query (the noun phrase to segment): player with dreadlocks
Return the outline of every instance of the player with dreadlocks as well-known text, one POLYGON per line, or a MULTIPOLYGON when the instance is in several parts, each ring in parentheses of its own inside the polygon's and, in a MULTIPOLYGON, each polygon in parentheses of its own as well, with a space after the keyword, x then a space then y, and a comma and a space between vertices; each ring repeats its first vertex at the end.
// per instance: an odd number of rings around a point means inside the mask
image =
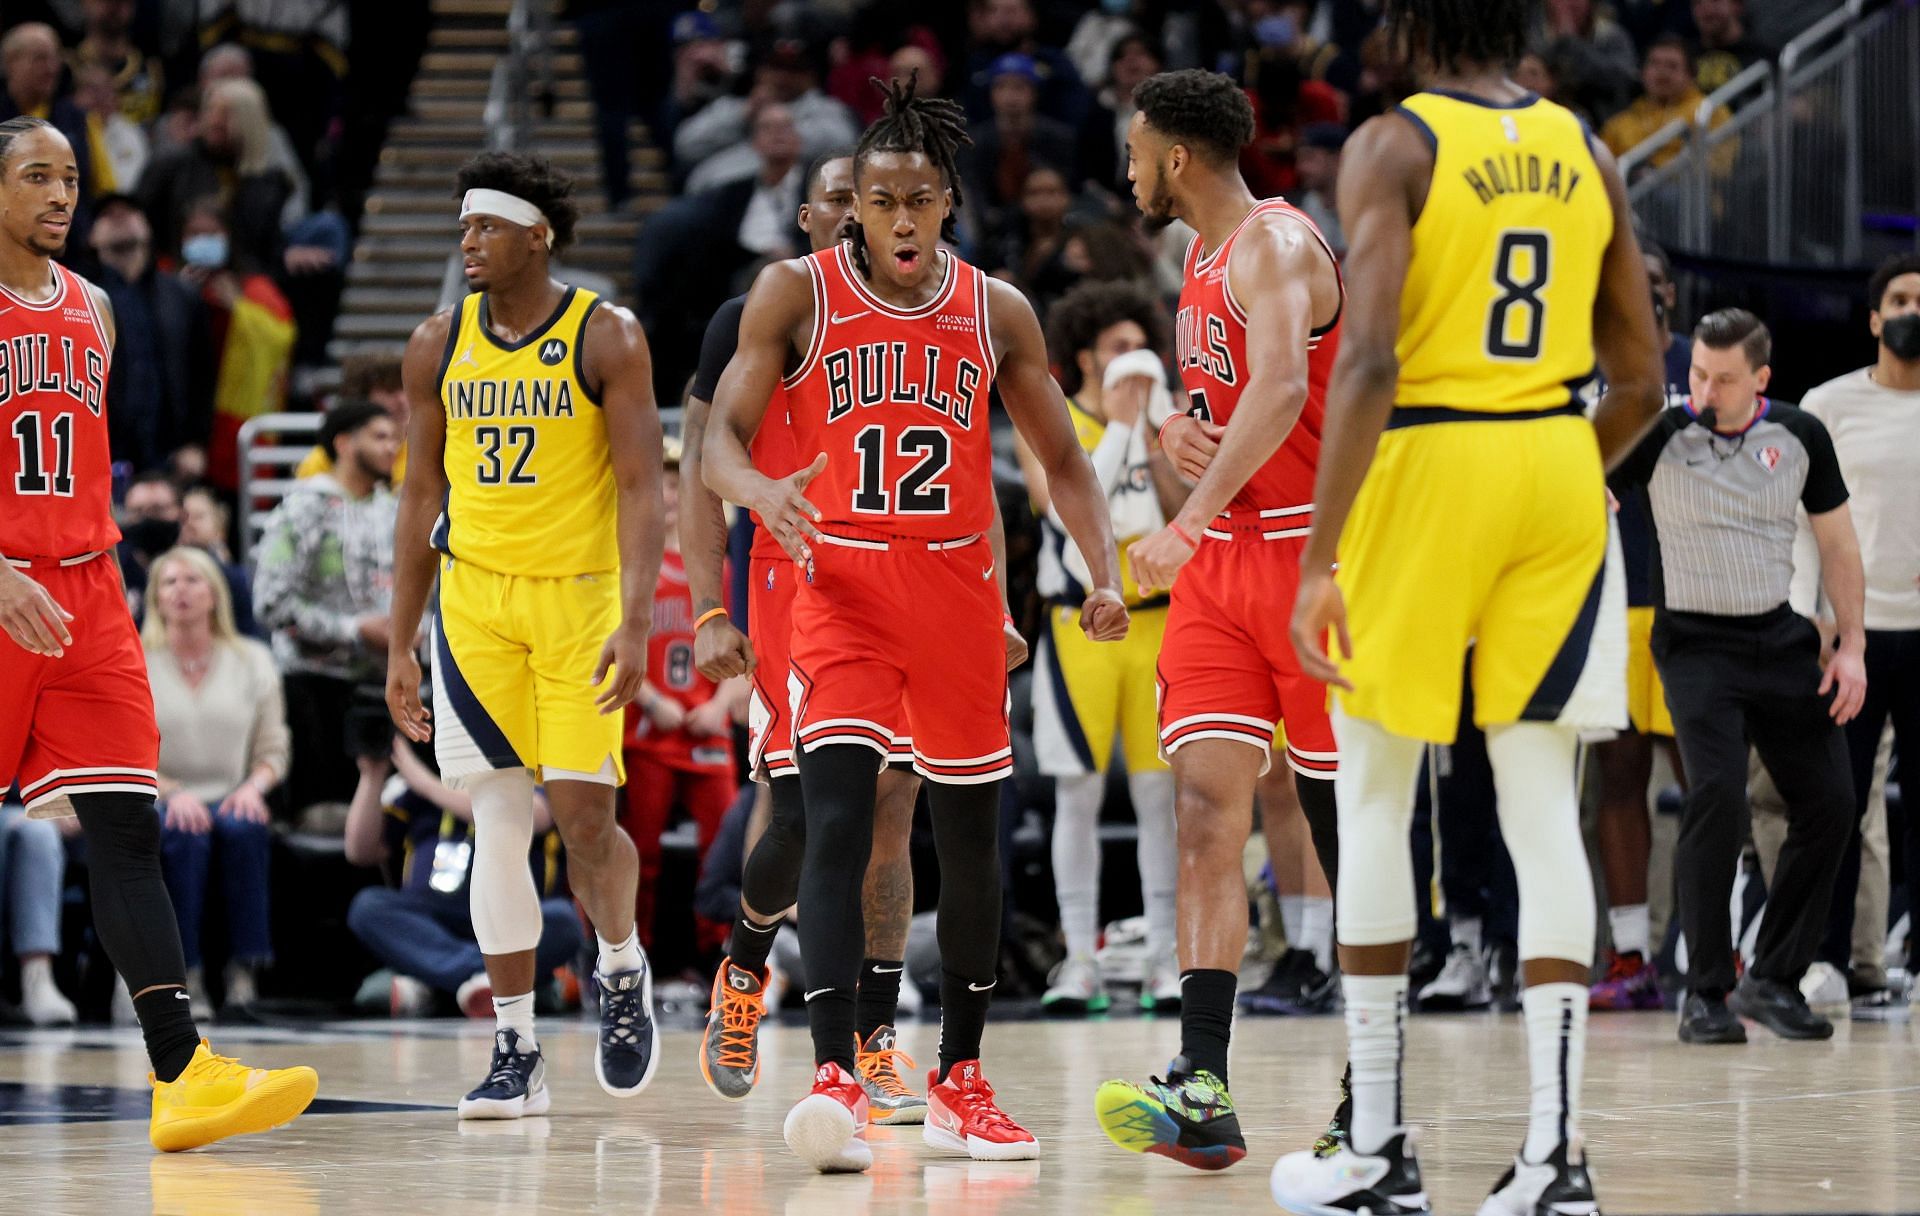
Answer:
POLYGON ((1482 1216, 1598 1213, 1578 1120, 1595 912, 1580 824, 1574 762, 1581 730, 1625 728, 1625 608, 1618 558, 1611 558, 1604 467, 1622 458, 1663 405, 1662 368, 1646 277, 1615 161, 1573 114, 1515 85, 1505 73, 1524 47, 1529 0, 1387 0, 1387 17, 1426 86, 1350 140, 1338 192, 1351 251, 1344 268, 1355 298, 1330 388, 1311 525, 1291 631, 1304 668, 1335 686, 1340 854, 1336 917, 1353 1075, 1349 1141, 1330 1154, 1295 1153, 1276 1163, 1271 1188, 1281 1208, 1309 1214, 1430 1211, 1401 1104, 1408 954, 1416 917, 1407 833, 1424 746, 1454 740, 1465 666, 1494 771, 1501 829, 1518 878, 1532 1103, 1524 1144, 1479 1211, 1482 1216), (1608 386, 1589 422, 1580 398, 1597 365, 1608 386))
POLYGON ((753 509, 797 565, 790 654, 794 744, 804 800, 805 842, 799 889, 807 1004, 817 1066, 812 1091, 788 1114, 783 1133, 793 1151, 822 1172, 867 1170, 868 1101, 856 1073, 856 991, 863 951, 862 882, 872 843, 876 780, 896 737, 911 736, 914 768, 925 779, 942 874, 937 922, 943 969, 940 1059, 929 1086, 924 1138, 933 1147, 987 1161, 1035 1158, 1039 1142, 997 1107, 978 1058, 998 961, 1001 891, 997 836, 999 785, 1011 771, 1002 598, 988 536, 994 515, 987 400, 992 386, 1045 471, 1057 512, 1092 567, 1081 627, 1095 641, 1121 638, 1127 627, 1104 491, 1074 433, 1034 312, 1024 297, 939 247, 959 196, 954 154, 967 140, 958 105, 916 96, 913 80, 886 86, 885 114, 860 139, 854 158, 856 228, 849 243, 762 270, 743 309, 738 348, 716 390, 706 434, 704 481, 725 498, 753 509), (775 390, 783 386, 796 458, 812 462, 777 480, 755 470, 748 452, 775 390))

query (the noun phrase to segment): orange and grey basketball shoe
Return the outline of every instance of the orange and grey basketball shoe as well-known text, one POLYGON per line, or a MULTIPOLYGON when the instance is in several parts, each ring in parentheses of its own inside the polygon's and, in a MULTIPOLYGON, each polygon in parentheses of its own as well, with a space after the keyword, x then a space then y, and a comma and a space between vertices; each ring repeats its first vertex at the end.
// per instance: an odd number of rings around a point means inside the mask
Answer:
POLYGON ((994 1090, 982 1075, 979 1060, 958 1061, 949 1071, 947 1080, 939 1081, 937 1071, 930 1075, 923 1137, 930 1146, 983 1161, 1029 1160, 1039 1157, 1039 1141, 998 1108, 993 1100, 994 1090))
POLYGON ((927 1101, 911 1089, 902 1077, 901 1066, 911 1070, 916 1067, 914 1061, 897 1047, 897 1038, 894 1026, 886 1025, 877 1028, 857 1050, 856 1069, 869 1100, 872 1122, 881 1125, 922 1124, 926 1119, 927 1101))
POLYGON ((726 1100, 741 1100, 748 1096, 757 1081, 758 1069, 757 1030, 766 1013, 765 994, 771 972, 755 973, 734 965, 730 958, 722 960, 714 978, 707 1021, 702 1039, 700 1062, 702 1075, 711 1091, 726 1100))
POLYGON ((869 1119, 869 1102, 859 1079, 831 1060, 817 1066, 812 1091, 791 1109, 783 1125, 783 1138, 794 1153, 821 1173, 864 1172, 872 1166, 872 1153, 864 1138, 869 1119))
POLYGON ((214 1055, 203 1038, 185 1070, 172 1082, 161 1082, 149 1074, 153 1092, 149 1137, 156 1150, 174 1152, 197 1148, 225 1138, 270 1130, 293 1120, 307 1108, 317 1093, 318 1074, 310 1067, 268 1070, 249 1067, 231 1058, 214 1055))

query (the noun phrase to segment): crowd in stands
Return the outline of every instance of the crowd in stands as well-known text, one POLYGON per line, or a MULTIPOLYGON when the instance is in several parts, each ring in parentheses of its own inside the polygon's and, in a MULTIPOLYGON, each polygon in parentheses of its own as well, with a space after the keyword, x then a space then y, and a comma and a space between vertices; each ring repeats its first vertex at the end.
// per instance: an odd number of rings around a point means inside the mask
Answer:
MULTIPOLYGON (((198 997, 242 1018, 268 993, 313 996, 272 971, 276 858, 293 839, 330 841, 355 877, 336 911, 365 951, 365 1004, 399 1013, 490 1009, 466 903, 472 810, 433 774, 431 751, 394 737, 383 700, 396 487, 405 476, 407 410, 396 354, 348 361, 312 452, 243 563, 235 560, 238 425, 287 404, 297 362, 321 359, 359 205, 340 189, 342 163, 372 162, 345 107, 349 41, 340 6, 201 3, 208 22, 175 27, 170 6, 127 0, 46 0, 42 17, 0 24, 0 115, 45 114, 82 149, 83 204, 70 255, 112 298, 120 333, 109 399, 129 605, 141 619, 163 739, 160 803, 167 876, 198 997)), ((964 6, 676 4, 642 0, 572 0, 558 8, 577 27, 609 204, 629 199, 634 119, 665 158, 675 195, 640 226, 631 303, 647 328, 662 405, 681 401, 709 317, 768 261, 806 251, 793 222, 809 160, 852 143, 879 105, 869 77, 917 73, 920 90, 962 100, 973 140, 962 161, 959 251, 1035 300, 1086 443, 1123 461, 1131 434, 1179 403, 1167 324, 1191 230, 1147 231, 1131 198, 1125 138, 1137 85, 1161 69, 1204 66, 1240 80, 1258 116, 1241 168, 1258 195, 1286 194, 1344 251, 1336 186, 1348 132, 1411 92, 1368 0, 1059 0, 969 0, 964 6)), ((1148 745, 1127 742, 1074 773, 1034 757, 1044 649, 1014 683, 1019 778, 1008 785, 1010 991, 1047 991, 1051 963, 1080 963, 1151 990, 1152 959, 1171 939, 1170 798, 1148 745), (1055 887, 1062 848, 1106 853, 1107 877, 1055 887)), ((687 656, 659 655, 629 720, 622 820, 644 856, 640 932, 671 970, 706 975, 731 919, 752 800, 738 762, 745 698, 726 686, 691 697, 672 672, 687 656), (663 840, 690 821, 698 875, 673 878, 663 840)), ((1575 109, 1616 154, 1636 145, 1833 6, 1806 0, 1546 0, 1519 81, 1575 109)), ((1430 1008, 1481 1007, 1512 989, 1516 893, 1500 847, 1484 757, 1470 734, 1434 755, 1416 835, 1438 836, 1444 913, 1423 923, 1420 975, 1430 1008)), ((1917 844, 1881 739, 1885 720, 1920 735, 1908 709, 1917 648, 1874 675, 1889 692, 1846 737, 1863 823, 1848 839, 1828 932, 1809 982, 1829 1006, 1887 1007, 1889 940, 1915 892, 1917 844)), ((69 1022, 93 948, 62 902, 79 843, 9 803, 0 810, 0 988, 33 1023, 69 1022)), ((1244 994, 1252 1012, 1324 1012, 1332 998, 1332 903, 1312 863, 1284 764, 1262 783, 1263 838, 1248 871, 1264 928, 1250 950, 1269 980, 1244 994)), ((1868 559, 1870 643, 1885 657, 1920 635, 1916 517, 1920 445, 1838 442, 1868 559)), ((1858 394, 1920 394, 1920 262, 1875 278, 1859 373, 1808 401, 1838 438, 1858 394)), ((1620 960, 1634 953, 1671 990, 1686 971, 1677 900, 1646 887, 1654 835, 1605 871, 1615 913, 1597 1000, 1646 1004, 1645 984, 1622 995, 1620 960)), ((1021 479, 1010 435, 1000 473, 1015 616, 1030 641, 1071 598, 1072 578, 1048 580, 1044 484, 1021 479)), ((584 941, 557 837, 543 819, 529 858, 544 898, 543 1003, 578 999, 571 969, 584 941)), ((1590 766, 1603 856, 1614 857, 1609 815, 1647 822, 1648 770, 1590 766)), ((1674 402, 1688 398, 1692 318, 1675 316, 1670 268, 1651 250, 1674 402)), ((1779 854, 1781 797, 1756 763, 1753 906, 1779 854)))

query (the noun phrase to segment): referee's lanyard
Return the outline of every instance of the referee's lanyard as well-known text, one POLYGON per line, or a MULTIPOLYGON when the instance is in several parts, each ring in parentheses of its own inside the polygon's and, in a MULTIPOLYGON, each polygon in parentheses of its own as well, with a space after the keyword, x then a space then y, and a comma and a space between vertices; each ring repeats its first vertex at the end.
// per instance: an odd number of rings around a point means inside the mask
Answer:
POLYGON ((465 883, 471 861, 472 851, 471 832, 459 839, 453 839, 456 818, 449 812, 443 812, 438 839, 434 851, 429 885, 433 890, 448 894, 456 894, 465 883))

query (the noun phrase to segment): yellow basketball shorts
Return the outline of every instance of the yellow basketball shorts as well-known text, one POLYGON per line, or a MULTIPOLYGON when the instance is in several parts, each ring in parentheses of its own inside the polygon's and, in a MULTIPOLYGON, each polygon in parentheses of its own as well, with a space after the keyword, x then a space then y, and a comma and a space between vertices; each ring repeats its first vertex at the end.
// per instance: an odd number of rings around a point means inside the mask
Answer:
POLYGON ((1168 765, 1159 752, 1156 665, 1169 613, 1166 605, 1131 609, 1130 633, 1120 642, 1093 643, 1080 631, 1078 608, 1056 606, 1049 610, 1049 630, 1040 638, 1032 688, 1035 753, 1041 773, 1051 777, 1067 777, 1105 771, 1117 737, 1128 772, 1167 771, 1168 765))
POLYGON ((566 578, 536 578, 501 574, 449 557, 442 557, 433 630, 432 678, 434 742, 442 777, 450 783, 488 771, 524 766, 542 781, 561 775, 584 779, 611 771, 614 784, 624 780, 621 744, 623 714, 601 714, 595 704, 594 669, 604 643, 620 621, 619 576, 612 571, 566 578))
POLYGON ((1340 694, 1345 714, 1375 722, 1394 734, 1439 743, 1453 742, 1459 717, 1463 667, 1471 644, 1476 723, 1483 727, 1521 721, 1557 722, 1585 731, 1617 730, 1626 726, 1624 581, 1594 431, 1582 416, 1565 415, 1521 420, 1480 419, 1423 423, 1386 430, 1341 541, 1338 580, 1344 594, 1354 657, 1340 665, 1355 689, 1340 694))
POLYGON ((1672 737, 1675 733, 1661 678, 1652 654, 1650 640, 1655 612, 1655 608, 1644 606, 1627 608, 1628 662, 1626 673, 1629 717, 1634 731, 1644 734, 1672 737))

